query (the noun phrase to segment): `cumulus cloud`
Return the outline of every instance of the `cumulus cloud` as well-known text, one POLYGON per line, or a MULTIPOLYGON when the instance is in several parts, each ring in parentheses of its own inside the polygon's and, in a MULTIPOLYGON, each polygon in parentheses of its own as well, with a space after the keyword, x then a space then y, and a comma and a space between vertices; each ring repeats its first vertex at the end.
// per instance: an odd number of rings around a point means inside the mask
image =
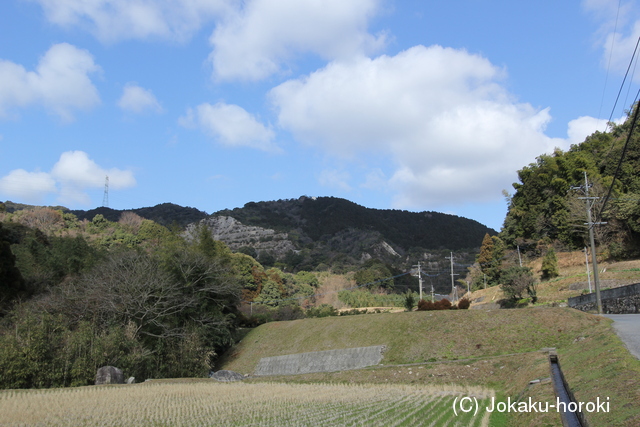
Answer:
POLYGON ((259 80, 281 70, 282 66, 296 54, 311 52, 325 59, 345 58, 356 53, 369 53, 379 50, 385 43, 385 36, 373 36, 367 30, 368 21, 380 10, 380 0, 327 0, 323 1, 305 0, 250 0, 245 3, 243 8, 230 15, 218 24, 210 39, 213 49, 210 58, 217 79, 259 80))
MULTIPOLYGON (((608 121, 604 119, 599 119, 588 116, 582 116, 569 122, 568 125, 567 136, 568 134, 567 143, 570 144, 577 144, 581 143, 589 136, 598 131, 603 132, 609 129, 608 126, 608 121)), ((613 123, 618 125, 623 123, 628 118, 625 116, 615 119, 611 119, 613 123)))
POLYGON ((143 88, 133 83, 128 83, 124 88, 122 96, 118 102, 118 106, 125 111, 126 111, 138 114, 149 111, 159 113, 163 111, 161 105, 151 91, 143 88))
POLYGON ((39 203, 46 195, 56 192, 56 185, 55 181, 48 173, 42 172, 28 172, 22 169, 16 169, 0 179, 0 193, 4 194, 8 197, 20 199, 30 203, 39 203))
POLYGON ((44 106, 47 110, 57 115, 67 122, 73 119, 73 110, 87 110, 99 104, 100 100, 98 92, 88 75, 101 69, 95 64, 90 53, 66 43, 54 44, 40 60, 35 71, 28 71, 22 66, 6 60, 0 60, 0 116, 7 116, 13 108, 24 107, 35 104, 44 106))
POLYGON ((186 40, 205 23, 217 16, 229 14, 234 2, 230 0, 97 0, 88 1, 68 0, 30 0, 41 5, 48 20, 53 23, 65 27, 80 27, 89 31, 103 42, 113 42, 125 39, 140 39, 157 38, 181 41, 186 40))
POLYGON ((107 43, 128 39, 160 39, 184 42, 209 21, 216 25, 209 40, 213 48, 210 59, 216 79, 258 80, 280 71, 297 54, 312 53, 329 60, 346 57, 358 53, 371 54, 386 45, 386 36, 369 34, 367 27, 371 18, 380 12, 382 0, 277 0, 249 0, 241 2, 233 0, 96 0, 89 1, 67 0, 30 0, 41 5, 49 22, 64 27, 79 27, 92 33, 100 40, 107 43))
MULTIPOLYGON (((583 8, 592 14, 600 26, 596 34, 596 44, 601 48, 603 53, 601 62, 603 67, 619 73, 625 73, 640 34, 639 6, 637 0, 628 1, 623 3, 617 0, 583 0, 583 8)), ((638 81, 638 77, 634 78, 638 81)))
POLYGON ((537 155, 568 144, 564 140, 552 139, 544 135, 545 128, 551 117, 546 109, 540 110, 514 100, 501 84, 506 73, 481 56, 450 48, 417 46, 393 56, 363 57, 348 61, 335 61, 310 75, 283 83, 270 92, 270 98, 277 111, 279 125, 290 132, 300 141, 319 146, 337 156, 349 158, 357 155, 387 156, 389 165, 396 168, 388 183, 395 193, 397 207, 430 207, 497 198, 515 179, 515 171, 534 160, 537 155))
POLYGON ((90 205, 90 196, 86 193, 88 189, 103 188, 105 181, 105 176, 109 177, 110 189, 117 190, 128 188, 134 186, 136 182, 132 171, 115 168, 105 169, 101 167, 89 158, 88 154, 82 151, 69 151, 62 154, 49 173, 43 172, 28 172, 22 169, 14 170, 4 177, 0 178, 0 193, 4 194, 31 202, 38 202, 50 194, 57 194, 59 203, 79 203, 85 205, 90 205))
POLYGON ((273 130, 259 122, 255 117, 239 106, 219 102, 213 105, 205 102, 194 109, 189 109, 186 116, 180 118, 178 123, 189 128, 197 128, 224 145, 237 147, 242 146, 260 149, 266 151, 280 151, 274 143, 275 134, 273 130))

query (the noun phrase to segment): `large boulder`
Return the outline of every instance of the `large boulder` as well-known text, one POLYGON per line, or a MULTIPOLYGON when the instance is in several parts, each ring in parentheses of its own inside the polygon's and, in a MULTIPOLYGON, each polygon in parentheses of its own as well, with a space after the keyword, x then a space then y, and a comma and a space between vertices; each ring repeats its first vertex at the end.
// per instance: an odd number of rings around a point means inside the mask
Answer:
POLYGON ((124 375, 121 369, 111 366, 104 366, 99 368, 96 375, 95 385, 112 384, 124 384, 124 375))
POLYGON ((218 381, 224 382, 228 382, 239 381, 244 380, 244 376, 241 374, 233 371, 227 370, 220 370, 216 372, 210 372, 209 377, 218 381))

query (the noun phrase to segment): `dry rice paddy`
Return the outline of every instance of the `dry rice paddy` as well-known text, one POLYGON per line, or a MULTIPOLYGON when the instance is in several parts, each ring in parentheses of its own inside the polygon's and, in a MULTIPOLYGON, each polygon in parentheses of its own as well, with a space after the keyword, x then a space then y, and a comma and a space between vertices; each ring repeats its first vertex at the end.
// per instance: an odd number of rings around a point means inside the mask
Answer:
POLYGON ((104 386, 40 390, 9 390, 0 392, 0 426, 127 426, 131 425, 240 426, 350 426, 363 425, 398 426, 433 425, 487 426, 489 414, 483 410, 493 395, 492 390, 476 387, 435 386, 430 387, 406 385, 246 383, 220 383, 205 380, 177 382, 154 381, 130 386, 104 386), (478 398, 480 411, 476 416, 452 412, 454 399, 466 396, 478 398))

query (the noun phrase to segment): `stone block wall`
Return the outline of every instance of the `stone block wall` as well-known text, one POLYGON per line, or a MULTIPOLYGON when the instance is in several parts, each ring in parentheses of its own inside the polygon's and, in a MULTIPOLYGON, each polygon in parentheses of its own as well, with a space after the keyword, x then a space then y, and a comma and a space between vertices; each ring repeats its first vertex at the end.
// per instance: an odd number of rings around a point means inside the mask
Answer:
MULTIPOLYGON (((640 283, 630 285, 606 290, 600 292, 601 296, 603 312, 605 314, 625 314, 640 313, 640 283)), ((568 305, 573 308, 583 311, 597 311, 596 293, 592 293, 574 297, 568 299, 568 305)))

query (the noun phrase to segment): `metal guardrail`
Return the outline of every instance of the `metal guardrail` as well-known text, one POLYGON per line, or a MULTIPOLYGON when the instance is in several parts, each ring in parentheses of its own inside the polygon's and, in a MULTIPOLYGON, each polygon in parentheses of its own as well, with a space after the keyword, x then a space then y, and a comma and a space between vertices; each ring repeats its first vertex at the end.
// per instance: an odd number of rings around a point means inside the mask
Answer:
POLYGON ((561 416, 562 424, 565 427, 589 427, 583 412, 577 411, 575 412, 568 410, 570 402, 571 404, 576 402, 575 398, 569 388, 560 366, 558 359, 557 353, 554 349, 549 351, 549 359, 551 374, 551 378, 554 386, 554 390, 558 401, 557 405, 559 406, 563 403, 563 411, 558 407, 557 409, 561 416))

